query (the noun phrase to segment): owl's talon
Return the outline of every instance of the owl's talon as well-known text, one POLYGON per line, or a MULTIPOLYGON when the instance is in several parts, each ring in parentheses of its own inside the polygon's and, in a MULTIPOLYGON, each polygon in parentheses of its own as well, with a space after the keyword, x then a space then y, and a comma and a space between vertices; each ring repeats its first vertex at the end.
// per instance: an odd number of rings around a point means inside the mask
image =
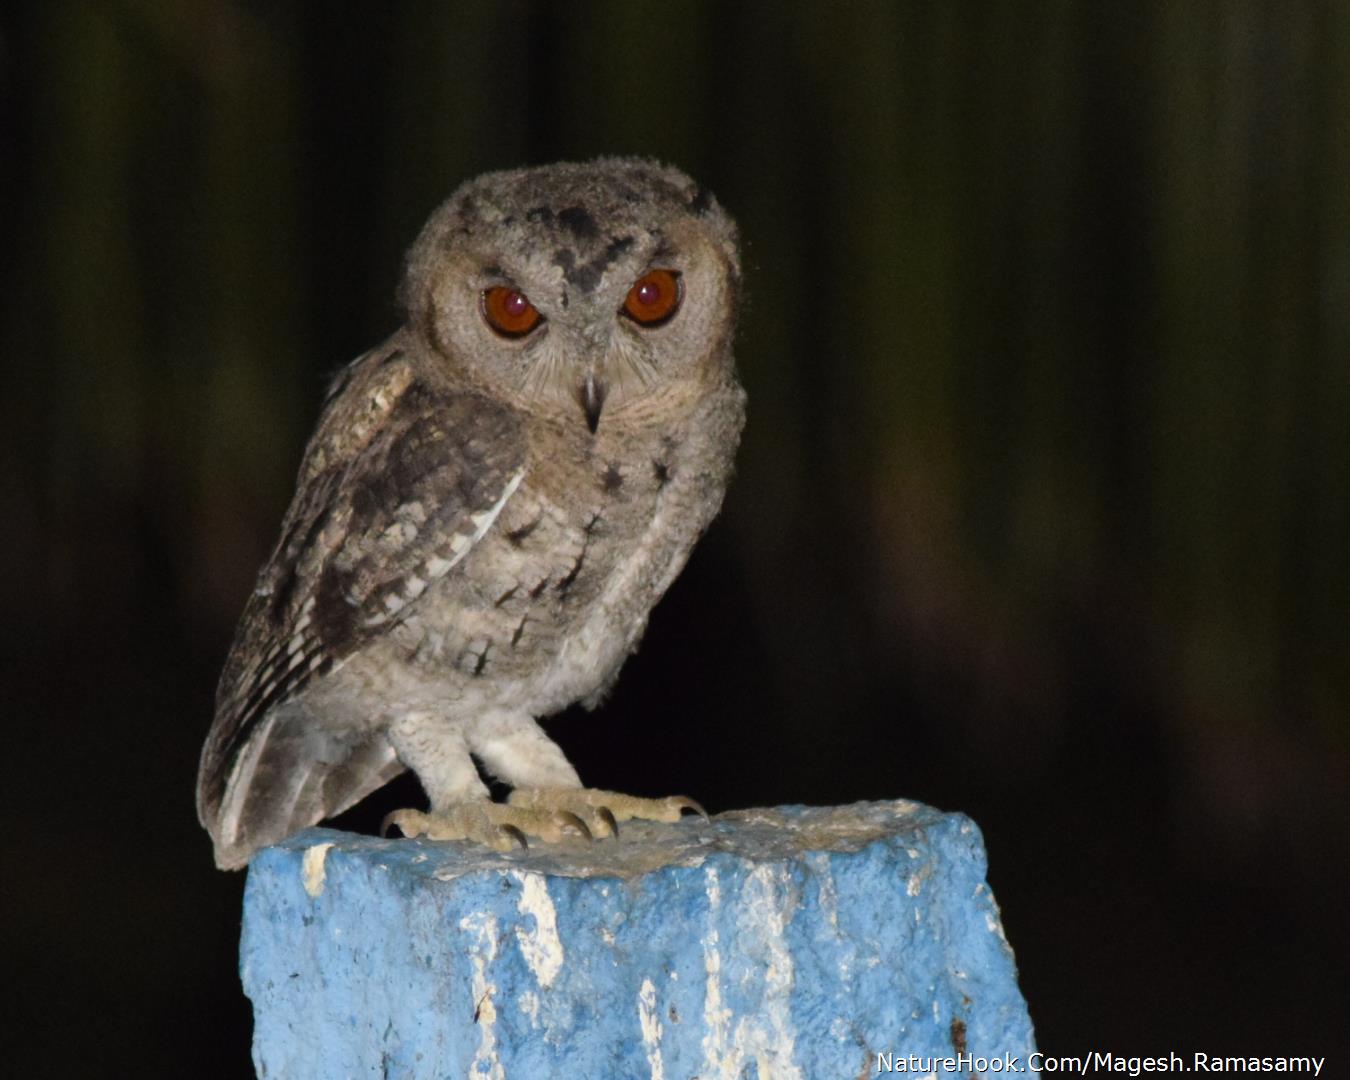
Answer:
POLYGON ((404 838, 412 839, 425 829, 425 815, 418 811, 409 809, 390 811, 382 820, 379 832, 380 838, 388 838, 390 827, 397 827, 404 838))
POLYGON ((580 840, 590 844, 600 838, 619 836, 619 821, 632 819, 675 823, 687 812, 708 819, 703 806, 689 797, 646 798, 595 789, 573 788, 517 788, 507 804, 497 804, 485 798, 453 802, 428 812, 412 809, 396 810, 386 815, 381 824, 380 836, 388 836, 395 826, 408 839, 423 837, 434 841, 468 840, 504 853, 530 849, 530 838, 555 843, 580 840))
POLYGON ((573 811, 563 809, 555 812, 555 819, 562 830, 571 830, 578 833, 588 842, 594 839, 592 831, 583 819, 573 811))
POLYGON ((511 794, 508 805, 523 811, 548 812, 573 811, 588 824, 591 835, 595 837, 619 836, 619 821, 635 820, 677 823, 686 810, 708 820, 707 812, 697 801, 685 796, 673 796, 665 798, 647 798, 598 789, 550 787, 535 788, 517 788, 511 794))
POLYGON ((672 804, 680 810, 683 817, 683 811, 689 811, 706 822, 710 820, 710 816, 701 804, 689 797, 677 796, 671 799, 672 804))

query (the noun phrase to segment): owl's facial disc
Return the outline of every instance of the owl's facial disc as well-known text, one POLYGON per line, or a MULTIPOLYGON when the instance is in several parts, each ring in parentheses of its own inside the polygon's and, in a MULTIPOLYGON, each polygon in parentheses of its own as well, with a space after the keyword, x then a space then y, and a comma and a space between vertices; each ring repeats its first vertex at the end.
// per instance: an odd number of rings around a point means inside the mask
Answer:
MULTIPOLYGON (((484 321, 492 331, 507 340, 524 339, 538 330, 545 319, 522 290, 506 285, 495 285, 482 290, 479 301, 480 310, 484 321)), ((596 434, 602 409, 609 392, 608 382, 589 365, 575 393, 591 433, 596 434)), ((629 303, 638 313, 629 316, 640 322, 652 323, 652 310, 664 300, 653 287, 647 286, 640 290, 641 281, 630 293, 629 303)))
POLYGON ((426 227, 410 255, 404 290, 413 323, 450 362, 471 372, 527 410, 598 433, 601 422, 618 428, 642 424, 674 402, 695 401, 706 381, 727 378, 731 369, 730 337, 739 272, 733 226, 713 200, 682 174, 643 162, 610 162, 512 171, 474 180, 454 195, 426 227))
MULTIPOLYGON (((595 434, 607 399, 616 385, 623 396, 633 391, 627 384, 647 382, 643 368, 651 364, 646 348, 638 340, 676 318, 684 298, 683 274, 675 268, 655 267, 638 272, 617 309, 607 316, 602 305, 596 305, 589 319, 572 329, 585 344, 580 350, 582 371, 568 379, 563 373, 569 366, 575 372, 576 361, 559 360, 541 340, 543 351, 535 357, 535 370, 552 371, 554 379, 560 375, 568 382, 568 394, 579 405, 590 433, 595 434), (633 328, 624 332, 617 322, 633 328)), ((483 322, 495 335, 528 350, 531 340, 540 338, 549 320, 530 299, 524 289, 513 284, 492 284, 480 290, 477 303, 483 322)), ((567 324, 568 294, 565 288, 561 295, 558 313, 567 324)), ((540 379, 534 389, 540 390, 553 379, 540 379)), ((500 269, 493 266, 491 275, 504 277, 500 269)), ((577 296, 584 304, 590 297, 577 296)))
MULTIPOLYGON (((653 269, 644 274, 634 282, 615 317, 625 317, 640 328, 653 329, 669 322, 676 314, 683 298, 683 287, 680 274, 675 270, 653 269)), ((577 399, 582 408, 590 432, 595 435, 610 386, 606 374, 611 366, 621 366, 624 360, 607 355, 600 361, 601 371, 589 366, 577 390, 577 399)))

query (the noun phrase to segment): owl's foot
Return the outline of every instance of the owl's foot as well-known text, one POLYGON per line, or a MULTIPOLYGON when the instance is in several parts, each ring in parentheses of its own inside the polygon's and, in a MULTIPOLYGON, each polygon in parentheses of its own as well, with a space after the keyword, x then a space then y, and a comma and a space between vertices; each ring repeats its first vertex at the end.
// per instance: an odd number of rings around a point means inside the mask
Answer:
POLYGON ((597 788, 517 788, 512 792, 508 803, 509 807, 536 812, 569 814, 584 821, 591 835, 598 838, 618 835, 618 822, 634 819, 676 823, 687 810, 707 820, 707 812, 695 801, 687 797, 646 798, 598 789, 597 788))
POLYGON ((593 834, 582 817, 565 809, 528 808, 495 803, 483 798, 454 804, 441 811, 426 812, 410 809, 396 810, 385 816, 380 835, 386 835, 391 826, 397 826, 404 836, 411 838, 423 836, 433 840, 468 840, 504 852, 528 846, 527 835, 555 843, 573 837, 589 841, 593 834))
POLYGON ((502 852, 529 846, 527 836, 554 843, 572 839, 588 840, 619 835, 618 822, 635 819, 668 822, 678 821, 686 810, 707 819, 708 815, 698 803, 688 797, 644 798, 596 789, 576 788, 517 788, 505 805, 482 799, 459 802, 442 811, 396 810, 386 816, 380 829, 383 836, 394 825, 408 838, 423 836, 433 840, 469 840, 502 852))

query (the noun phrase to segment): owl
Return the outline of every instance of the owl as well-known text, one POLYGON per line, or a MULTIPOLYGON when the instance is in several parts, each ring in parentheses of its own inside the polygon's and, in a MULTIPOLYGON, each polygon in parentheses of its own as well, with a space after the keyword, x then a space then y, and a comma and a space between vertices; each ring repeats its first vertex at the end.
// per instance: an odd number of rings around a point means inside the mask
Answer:
POLYGON ((304 457, 280 538, 247 603, 218 687, 214 721, 200 759, 196 804, 221 868, 241 868, 256 850, 346 809, 408 768, 420 779, 431 809, 397 811, 386 820, 405 834, 469 840, 495 847, 614 833, 625 818, 672 821, 698 805, 683 797, 647 799, 587 788, 538 721, 577 702, 594 708, 639 642, 649 616, 721 506, 744 422, 745 396, 735 376, 732 348, 740 275, 735 225, 710 193, 677 170, 634 158, 489 173, 465 184, 433 214, 409 252, 401 293, 405 322, 387 341, 351 362, 334 380, 304 457), (492 801, 478 765, 513 789, 507 802, 492 801))

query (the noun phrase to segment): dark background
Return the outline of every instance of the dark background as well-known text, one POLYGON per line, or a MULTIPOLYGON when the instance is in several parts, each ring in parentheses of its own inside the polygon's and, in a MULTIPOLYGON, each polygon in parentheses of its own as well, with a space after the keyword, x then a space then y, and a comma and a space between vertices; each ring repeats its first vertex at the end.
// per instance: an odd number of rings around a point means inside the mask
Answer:
MULTIPOLYGON (((16 1074, 246 1075, 251 1021, 235 970, 242 876, 216 872, 193 810, 194 775, 219 669, 253 575, 271 547, 327 374, 393 329, 401 254, 433 207, 462 180, 487 169, 622 151, 675 162, 714 189, 742 226, 747 299, 737 349, 751 417, 726 509, 663 604, 611 700, 596 714, 567 713, 550 727, 589 783, 650 794, 689 792, 712 808, 911 796, 977 819, 1041 1049, 1328 1055, 1346 1061, 1346 788, 1350 773, 1350 8, 1342 4, 800 3, 293 5, 125 2, 39 5, 0 16, 0 485, 3 611, 3 1056, 16 1074)), ((355 818, 357 825, 411 796, 407 785, 355 818)))

